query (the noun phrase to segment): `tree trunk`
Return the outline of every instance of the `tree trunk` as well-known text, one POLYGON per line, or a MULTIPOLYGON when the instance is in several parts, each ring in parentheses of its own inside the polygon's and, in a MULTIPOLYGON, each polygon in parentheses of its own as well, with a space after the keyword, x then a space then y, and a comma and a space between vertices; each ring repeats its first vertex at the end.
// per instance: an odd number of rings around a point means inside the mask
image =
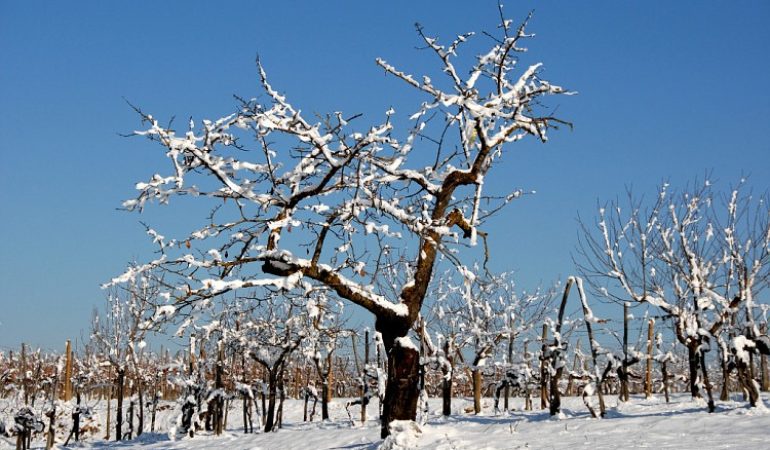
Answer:
POLYGON ((327 371, 327 375, 322 378, 322 391, 321 395, 322 399, 322 420, 324 421, 329 420, 329 412, 328 407, 330 395, 329 377, 329 373, 327 371))
POLYGON ((138 426, 136 436, 140 436, 143 432, 144 426, 144 397, 143 384, 140 379, 138 383, 138 392, 137 390, 138 396, 139 409, 138 418, 138 426))
POLYGON ((368 390, 367 367, 369 363, 370 356, 369 339, 369 330, 366 328, 364 343, 364 360, 363 369, 361 373, 361 380, 362 384, 361 389, 361 420, 362 426, 366 424, 367 418, 368 390))
POLYGON ((283 410, 284 403, 286 398, 285 375, 283 365, 280 370, 280 375, 278 381, 278 390, 280 394, 278 407, 277 412, 277 428, 282 428, 283 410))
POLYGON ((546 365, 546 360, 547 344, 546 342, 548 329, 546 324, 543 324, 541 340, 542 339, 541 357, 540 368, 540 387, 541 409, 544 409, 548 407, 548 389, 546 365))
POLYGON ((214 399, 214 414, 213 418, 214 422, 214 433, 218 436, 222 434, 224 426, 224 397, 223 393, 224 387, 223 375, 224 353, 223 344, 221 340, 218 343, 218 352, 215 373, 215 388, 217 389, 217 393, 214 399))
MULTIPOLYGON (((389 436, 389 423, 395 420, 415 420, 419 395, 419 354, 417 349, 404 347, 395 343, 396 336, 387 330, 381 330, 379 326, 377 330, 383 333, 383 341, 388 357, 388 375, 381 419, 381 438, 389 436)), ((406 335, 406 330, 402 333, 406 335)))
MULTIPOLYGON (((241 381, 244 387, 243 391, 243 412, 243 419, 244 433, 247 434, 250 432, 251 421, 250 406, 251 401, 247 391, 245 389, 247 385, 247 378, 246 376, 247 372, 246 359, 244 354, 241 354, 241 361, 242 377, 241 381)), ((253 391, 249 386, 249 388, 253 396, 253 391)))
POLYGON ((151 416, 151 432, 154 433, 155 431, 156 415, 157 411, 158 397, 159 397, 158 392, 158 376, 156 373, 155 380, 153 387, 152 405, 151 416))
MULTIPOLYGON (((113 395, 114 386, 111 383, 107 389, 108 396, 107 399, 107 406, 106 429, 106 435, 104 439, 106 440, 110 440, 111 418, 111 402, 113 395)), ((108 379, 111 379, 111 367, 109 367, 108 372, 108 379)))
POLYGON ((266 422, 266 415, 267 411, 266 402, 266 395, 264 389, 264 385, 263 385, 260 391, 261 407, 261 414, 263 427, 266 422))
POLYGON ((670 399, 669 399, 668 376, 667 368, 667 364, 664 360, 661 365, 662 379, 663 387, 666 403, 669 403, 670 399))
POLYGON ((759 397, 759 392, 758 385, 755 380, 751 376, 751 372, 749 367, 746 362, 736 357, 736 366, 739 380, 744 390, 748 395, 748 399, 750 403, 750 407, 756 407, 759 397))
POLYGON ((688 354, 689 382, 691 394, 692 398, 701 398, 697 383, 698 373, 699 359, 696 350, 697 343, 696 345, 691 343, 687 345, 688 354))
MULTIPOLYGON (((47 450, 52 448, 55 442, 55 431, 56 409, 56 404, 55 400, 57 395, 56 390, 56 386, 58 381, 55 376, 52 384, 51 401, 51 407, 48 413, 50 419, 49 424, 49 428, 47 436, 46 447, 47 450)), ((27 448, 30 447, 28 443, 27 448)))
POLYGON ((707 393, 708 399, 708 409, 709 413, 713 413, 715 410, 715 403, 713 397, 712 386, 709 379, 708 374, 705 358, 705 352, 700 349, 700 356, 701 370, 703 375, 704 385, 707 393))
POLYGON ((73 429, 74 433, 75 441, 80 441, 80 421, 81 409, 80 411, 81 405, 81 394, 78 388, 76 395, 76 399, 77 405, 76 412, 73 416, 73 429))
MULTIPOLYGON (((332 352, 329 352, 327 356, 327 374, 326 379, 328 387, 325 395, 323 400, 328 404, 332 400, 333 392, 334 380, 333 359, 332 352)), ((328 419, 327 416, 324 420, 328 419)), ((323 410, 323 404, 322 407, 323 410)))
POLYGON ((720 401, 727 401, 729 398, 729 377, 730 373, 728 369, 728 362, 723 355, 721 364, 722 372, 722 383, 720 395, 720 401))
MULTIPOLYGON (((761 390, 764 392, 770 391, 770 377, 768 373, 767 355, 763 354, 760 354, 760 364, 761 390)), ((762 324, 760 331, 762 335, 767 335, 767 324, 762 324)))
MULTIPOLYGON (((514 334, 510 333, 508 338, 507 355, 507 364, 509 368, 512 367, 513 349, 513 335, 514 334)), ((504 390, 504 410, 507 411, 509 410, 509 403, 510 389, 509 384, 506 383, 504 390)), ((503 374, 503 379, 507 379, 507 369, 503 374)))
POLYGON ((453 376, 453 359, 449 353, 449 343, 447 339, 444 344, 444 354, 450 366, 448 370, 444 367, 443 375, 444 375, 442 383, 442 395, 443 399, 442 408, 442 413, 445 417, 451 415, 451 408, 453 376))
POLYGON ((115 439, 118 441, 122 440, 123 410, 124 383, 125 381, 125 371, 122 367, 117 370, 117 390, 116 395, 117 399, 115 427, 115 439))
POLYGON ((629 360, 628 355, 629 320, 629 303, 624 301, 624 306, 623 308, 624 314, 623 345, 623 351, 624 359, 622 363, 622 367, 619 373, 619 377, 621 384, 619 399, 622 401, 629 401, 630 397, 628 378, 628 364, 629 360))
POLYGON ((128 438, 129 440, 133 439, 134 425, 134 410, 135 402, 132 395, 129 402, 128 415, 128 438))
POLYGON ((268 401, 264 426, 264 432, 269 432, 273 430, 274 424, 276 401, 276 394, 277 374, 272 370, 268 372, 268 401))

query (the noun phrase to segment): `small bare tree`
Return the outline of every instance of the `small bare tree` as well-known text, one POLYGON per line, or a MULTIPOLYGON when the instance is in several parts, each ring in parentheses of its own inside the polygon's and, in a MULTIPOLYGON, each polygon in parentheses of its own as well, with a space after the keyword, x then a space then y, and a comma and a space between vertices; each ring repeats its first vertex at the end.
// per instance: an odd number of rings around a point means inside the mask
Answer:
MULTIPOLYGON (((734 342, 735 337, 753 342, 760 334, 754 323, 754 295, 766 287, 770 270, 770 232, 767 201, 741 195, 740 186, 722 199, 715 195, 711 183, 707 181, 680 192, 671 192, 667 183, 662 186, 651 206, 646 207, 629 192, 627 206, 616 202, 600 209, 595 230, 583 223, 583 236, 578 264, 597 294, 620 302, 629 300, 657 307, 674 320, 676 338, 688 351, 689 382, 692 396, 699 398, 701 387, 705 387, 711 412, 715 407, 706 362, 706 354, 714 343, 720 342, 726 329, 733 335, 733 348, 754 348, 752 343, 734 342), (739 311, 744 311, 745 320, 739 320, 739 311)), ((727 345, 720 344, 725 354, 727 345)))

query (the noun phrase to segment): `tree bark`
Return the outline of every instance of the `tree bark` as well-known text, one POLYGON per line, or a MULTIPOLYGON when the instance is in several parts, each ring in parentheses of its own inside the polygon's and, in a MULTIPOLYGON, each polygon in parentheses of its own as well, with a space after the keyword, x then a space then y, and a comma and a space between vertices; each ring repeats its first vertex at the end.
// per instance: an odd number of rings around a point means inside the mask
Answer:
POLYGON ((705 357, 705 352, 702 350, 700 350, 700 357, 701 369, 703 377, 704 385, 707 393, 708 399, 708 412, 711 413, 715 412, 715 403, 713 397, 712 386, 709 379, 707 367, 705 357))
POLYGON ((653 391, 652 383, 652 370, 653 350, 653 346, 654 320, 650 319, 648 323, 647 357, 646 366, 645 389, 645 397, 649 399, 652 395, 652 389, 653 391))
POLYGON ((361 372, 361 380, 362 384, 361 389, 361 421, 362 425, 365 425, 367 420, 368 386, 367 371, 367 367, 369 363, 370 356, 369 335, 369 330, 366 328, 364 343, 364 360, 363 369, 361 372))
MULTIPOLYGON (((383 336, 383 341, 388 357, 388 376, 381 420, 381 438, 389 436, 389 423, 395 420, 415 420, 419 395, 419 352, 413 348, 408 348, 395 344, 396 335, 388 332, 378 327, 383 336)), ((408 329, 403 331, 404 335, 408 329)))
POLYGON ((138 417, 138 425, 136 435, 138 437, 143 433, 144 425, 144 389, 143 385, 142 380, 138 380, 138 389, 137 391, 139 408, 138 417))
POLYGON ((628 370, 629 365, 628 350, 629 324, 629 302, 624 302, 623 309, 624 315, 623 324, 624 322, 623 337, 623 352, 624 358, 619 376, 621 384, 619 399, 623 401, 629 401, 630 397, 629 387, 628 370))
POLYGON ((266 411, 266 415, 264 427, 264 432, 269 432, 273 430, 274 424, 276 401, 276 394, 277 374, 272 370, 268 372, 268 402, 266 411))
POLYGON ((730 372, 728 369, 728 363, 725 356, 722 356, 722 361, 721 365, 722 371, 722 383, 720 395, 720 401, 727 401, 729 398, 729 378, 730 372))
POLYGON ((124 385, 125 379, 125 369, 121 368, 118 368, 117 373, 117 391, 116 395, 117 399, 115 427, 115 438, 118 442, 122 440, 123 410, 124 385))
POLYGON ((329 410, 328 406, 329 402, 329 398, 331 397, 330 392, 329 379, 328 374, 322 378, 322 391, 321 395, 322 399, 322 420, 329 420, 329 410))
POLYGON ((551 376, 550 379, 550 386, 549 409, 552 416, 560 413, 561 397, 558 385, 563 372, 566 361, 562 354, 567 346, 561 340, 561 330, 567 302, 572 284, 574 279, 570 278, 566 284, 559 310, 554 336, 552 353, 549 359, 551 376))
MULTIPOLYGON (((110 440, 111 418, 111 402, 113 395, 114 386, 110 383, 107 389, 108 396, 107 399, 107 406, 106 429, 106 433, 105 440, 110 440)), ((112 367, 110 366, 108 370, 108 379, 111 379, 112 373, 111 375, 112 367)))
POLYGON ((449 353, 449 342, 447 338, 444 344, 444 353, 450 367, 448 371, 444 366, 443 370, 442 391, 442 413, 445 417, 451 415, 451 408, 453 376, 453 359, 449 353))
POLYGON ((699 358, 695 348, 696 344, 691 343, 687 345, 688 355, 689 381, 690 389, 692 398, 701 398, 697 383, 698 373, 699 358))
MULTIPOLYGON (((766 356, 763 352, 760 356, 760 364, 761 390, 764 392, 770 391, 770 377, 768 371, 767 354, 766 356)), ((767 323, 761 325, 760 331, 762 335, 767 335, 767 323)))
POLYGON ((540 368, 540 387, 541 409, 544 409, 548 407, 548 389, 546 365, 546 359, 547 345, 546 341, 547 337, 547 325, 543 323, 542 334, 541 338, 542 342, 540 368))
MULTIPOLYGON (((507 356, 507 364, 510 369, 512 367, 513 349, 513 333, 510 333, 508 337, 507 356)), ((509 384, 506 384, 504 390, 504 410, 507 411, 509 410, 509 403, 510 389, 509 384)), ((507 378, 507 369, 503 374, 504 379, 507 378)), ((513 326, 510 327, 513 328, 513 326)))

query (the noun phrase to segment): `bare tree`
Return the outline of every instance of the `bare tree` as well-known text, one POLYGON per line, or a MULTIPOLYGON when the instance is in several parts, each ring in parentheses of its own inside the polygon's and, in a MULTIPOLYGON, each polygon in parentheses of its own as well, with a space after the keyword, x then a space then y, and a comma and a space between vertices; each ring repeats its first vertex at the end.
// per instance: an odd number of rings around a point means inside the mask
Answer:
POLYGON ((315 124, 270 84, 260 62, 257 67, 268 104, 243 99, 235 113, 213 121, 191 122, 188 131, 180 136, 172 127, 137 109, 148 128, 134 133, 159 142, 174 170, 167 176, 157 174, 137 185, 137 198, 124 202, 125 209, 141 211, 150 200, 165 204, 173 197, 186 195, 210 199, 215 206, 207 225, 179 240, 168 240, 150 229, 161 254, 153 262, 133 267, 113 283, 127 282, 141 272, 157 267, 167 271, 167 301, 176 308, 196 305, 237 289, 269 285, 284 290, 305 289, 310 285, 324 285, 339 297, 371 311, 388 355, 388 378, 382 416, 382 436, 387 435, 391 420, 415 420, 418 395, 419 361, 417 347, 410 343, 407 335, 421 311, 440 254, 461 266, 455 251, 488 237, 479 227, 501 207, 524 193, 520 190, 492 195, 484 193, 485 177, 511 144, 530 135, 545 142, 547 129, 563 123, 541 107, 540 99, 551 94, 565 94, 565 90, 542 79, 539 62, 517 73, 523 41, 532 36, 525 31, 526 21, 516 29, 510 20, 503 20, 497 38, 489 34, 492 48, 462 70, 456 68, 457 52, 474 33, 463 34, 447 44, 427 35, 419 25, 416 29, 428 52, 438 61, 443 79, 416 78, 377 58, 378 66, 413 89, 425 99, 409 119, 414 123, 400 140, 396 135, 394 110, 389 108, 382 122, 355 131, 353 123, 360 115, 327 114, 315 124), (396 288, 396 296, 388 296, 375 285, 379 271, 397 249, 408 256, 411 278, 396 288), (249 148, 244 133, 256 137, 257 149, 249 148), (424 154, 434 151, 427 165, 424 154))
MULTIPOLYGON (((740 186, 723 199, 715 195, 711 183, 707 181, 680 192, 671 192, 667 183, 662 186, 651 206, 646 207, 629 192, 627 204, 614 203, 600 209, 595 230, 583 223, 583 236, 578 264, 598 295, 619 301, 630 300, 655 306, 674 320, 676 339, 688 349, 690 391, 693 397, 700 397, 701 386, 705 388, 709 403, 709 411, 714 411, 714 401, 706 363, 706 354, 714 342, 719 343, 724 356, 727 351, 722 336, 727 328, 734 338, 754 340, 760 334, 754 323, 754 295, 766 286, 770 270, 768 212, 766 200, 741 195, 740 186), (745 326, 739 326, 739 311, 745 311, 745 326)), ((739 348, 754 348, 753 343, 741 344, 739 348)))
POLYGON ((106 360, 115 370, 116 395, 117 399, 115 428, 116 440, 133 437, 133 413, 135 404, 139 407, 138 435, 142 433, 144 426, 144 396, 143 375, 140 363, 140 354, 145 345, 144 337, 152 325, 151 317, 156 301, 159 285, 152 277, 152 272, 146 272, 133 279, 124 286, 112 290, 108 296, 107 307, 103 315, 95 315, 92 324, 91 338, 100 349, 106 360), (136 389, 138 400, 134 401, 133 394, 129 394, 129 432, 123 432, 123 403, 127 381, 129 386, 136 389), (132 373, 133 379, 127 378, 132 373))

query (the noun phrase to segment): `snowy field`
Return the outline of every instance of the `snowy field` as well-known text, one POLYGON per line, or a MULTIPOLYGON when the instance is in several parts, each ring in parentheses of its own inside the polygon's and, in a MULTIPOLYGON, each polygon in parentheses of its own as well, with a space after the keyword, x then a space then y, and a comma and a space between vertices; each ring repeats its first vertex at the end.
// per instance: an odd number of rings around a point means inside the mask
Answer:
MULTIPOLYGON (((501 415, 483 414, 478 416, 459 414, 460 409, 470 405, 469 401, 455 399, 454 408, 458 413, 449 418, 440 417, 440 399, 432 399, 430 417, 417 438, 400 434, 399 443, 407 444, 406 448, 446 450, 459 449, 515 449, 522 448, 545 449, 576 448, 605 449, 626 448, 707 449, 739 448, 744 449, 770 449, 770 410, 763 408, 749 410, 743 401, 719 402, 716 414, 708 414, 703 404, 691 400, 685 395, 679 395, 667 405, 661 397, 649 400, 634 398, 628 404, 618 404, 614 396, 607 399, 608 410, 606 419, 591 419, 579 398, 565 398, 562 418, 551 418, 546 411, 515 411, 501 415)), ((289 399, 284 417, 284 428, 275 433, 244 435, 240 430, 240 404, 235 403, 229 415, 228 431, 220 437, 201 434, 192 439, 173 440, 165 433, 146 433, 138 439, 120 443, 95 440, 70 446, 74 448, 115 449, 222 449, 230 450, 347 449, 377 449, 381 444, 377 420, 370 420, 364 428, 359 423, 351 424, 341 399, 333 402, 330 409, 332 420, 327 422, 302 423, 302 402, 289 399)), ((173 413, 158 416, 161 428, 168 429, 173 413)), ((0 437, 0 449, 14 449, 14 441, 0 437)), ((491 400, 485 399, 485 411, 491 410, 491 400)), ((375 403, 369 409, 371 417, 377 412, 375 403)), ((38 439, 33 448, 43 448, 43 442, 38 439)), ((357 417, 358 407, 351 407, 352 416, 357 417)), ((763 400, 770 400, 765 393, 763 400)))

